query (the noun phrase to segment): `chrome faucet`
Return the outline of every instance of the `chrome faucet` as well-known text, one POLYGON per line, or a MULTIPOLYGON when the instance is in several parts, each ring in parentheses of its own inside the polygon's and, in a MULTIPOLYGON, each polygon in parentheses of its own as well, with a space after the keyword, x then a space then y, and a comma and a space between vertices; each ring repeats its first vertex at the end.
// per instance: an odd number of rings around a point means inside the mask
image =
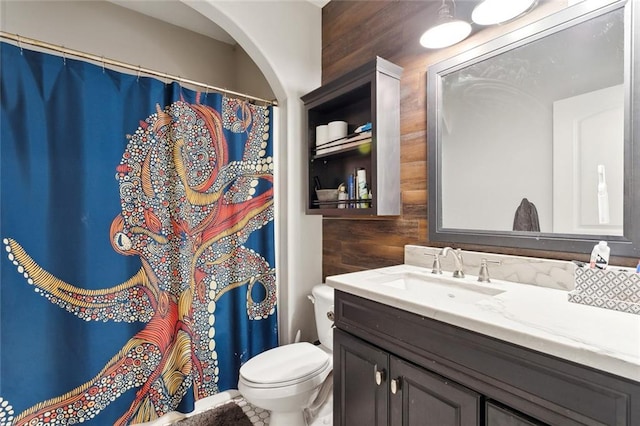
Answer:
POLYGON ((503 263, 499 260, 487 260, 486 258, 482 258, 481 263, 480 270, 478 274, 478 282, 484 282, 489 283, 491 282, 488 268, 487 263, 491 263, 499 265, 503 263))
POLYGON ((454 249, 450 247, 444 247, 440 253, 442 257, 446 257, 450 252, 454 258, 455 268, 453 272, 453 278, 464 278, 463 265, 463 260, 462 255, 460 249, 454 249))

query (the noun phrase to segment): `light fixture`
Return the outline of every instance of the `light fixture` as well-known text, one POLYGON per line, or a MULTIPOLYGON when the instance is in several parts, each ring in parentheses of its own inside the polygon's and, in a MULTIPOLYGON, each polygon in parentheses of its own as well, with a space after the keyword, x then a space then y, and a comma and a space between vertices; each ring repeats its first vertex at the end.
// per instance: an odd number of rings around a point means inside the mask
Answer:
POLYGON ((510 20, 522 14, 531 8, 537 0, 485 0, 476 6, 472 13, 472 19, 474 23, 481 25, 492 25, 502 23, 510 20))
POLYGON ((443 0, 438 12, 438 19, 436 25, 428 29, 420 38, 420 44, 427 48, 436 49, 450 46, 463 40, 471 33, 472 27, 468 22, 454 18, 455 11, 452 12, 452 7, 455 8, 454 0, 443 0))

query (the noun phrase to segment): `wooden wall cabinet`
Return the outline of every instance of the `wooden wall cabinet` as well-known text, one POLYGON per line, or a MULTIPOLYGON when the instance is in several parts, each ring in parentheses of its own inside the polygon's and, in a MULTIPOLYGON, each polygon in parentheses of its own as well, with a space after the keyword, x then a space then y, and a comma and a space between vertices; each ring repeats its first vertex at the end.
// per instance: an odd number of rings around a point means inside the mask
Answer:
POLYGON ((372 61, 303 96, 306 123, 308 151, 307 172, 307 214, 320 214, 329 216, 388 215, 399 215, 401 208, 400 183, 400 79, 402 68, 382 58, 378 57, 372 61), (341 183, 348 184, 348 176, 360 168, 365 168, 367 176, 367 185, 373 197, 369 200, 346 200, 340 203, 323 203, 317 200, 315 189, 317 180, 324 189, 338 188, 341 183), (331 149, 327 149, 327 145, 316 145, 316 127, 334 121, 347 121, 349 137, 354 137, 356 128, 371 122, 371 137, 369 142, 350 143, 339 145, 331 144, 331 149))
POLYGON ((335 291, 336 328, 334 332, 334 426, 341 426, 407 426, 531 426, 552 425, 631 426, 640 424, 640 383, 514 345, 340 291, 335 291))

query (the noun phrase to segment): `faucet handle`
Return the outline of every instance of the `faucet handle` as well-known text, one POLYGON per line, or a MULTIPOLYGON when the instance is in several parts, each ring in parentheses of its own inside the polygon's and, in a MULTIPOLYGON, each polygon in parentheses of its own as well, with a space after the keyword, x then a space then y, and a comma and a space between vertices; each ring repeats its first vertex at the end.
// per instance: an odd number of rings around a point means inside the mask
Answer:
POLYGON ((496 265, 501 265, 502 262, 498 260, 499 261, 493 260, 486 260, 488 259, 482 257, 481 262, 480 270, 478 274, 478 280, 479 282, 483 282, 490 283, 490 279, 487 263, 498 264, 496 265))
POLYGON ((442 274, 442 271, 440 261, 440 257, 439 253, 427 253, 424 255, 433 256, 434 260, 432 268, 432 274, 442 274))

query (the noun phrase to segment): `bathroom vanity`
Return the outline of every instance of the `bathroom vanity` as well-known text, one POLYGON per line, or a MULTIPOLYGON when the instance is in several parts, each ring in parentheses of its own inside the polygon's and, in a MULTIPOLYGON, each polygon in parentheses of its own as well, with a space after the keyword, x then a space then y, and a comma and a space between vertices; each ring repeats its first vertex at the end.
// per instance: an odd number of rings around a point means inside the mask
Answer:
POLYGON ((326 283, 335 288, 334 381, 334 422, 335 426, 366 425, 628 425, 640 425, 640 316, 570 303, 566 291, 497 280, 487 283, 474 283, 471 276, 457 282, 447 274, 433 278, 427 268, 409 265, 398 266, 329 277, 326 283))

